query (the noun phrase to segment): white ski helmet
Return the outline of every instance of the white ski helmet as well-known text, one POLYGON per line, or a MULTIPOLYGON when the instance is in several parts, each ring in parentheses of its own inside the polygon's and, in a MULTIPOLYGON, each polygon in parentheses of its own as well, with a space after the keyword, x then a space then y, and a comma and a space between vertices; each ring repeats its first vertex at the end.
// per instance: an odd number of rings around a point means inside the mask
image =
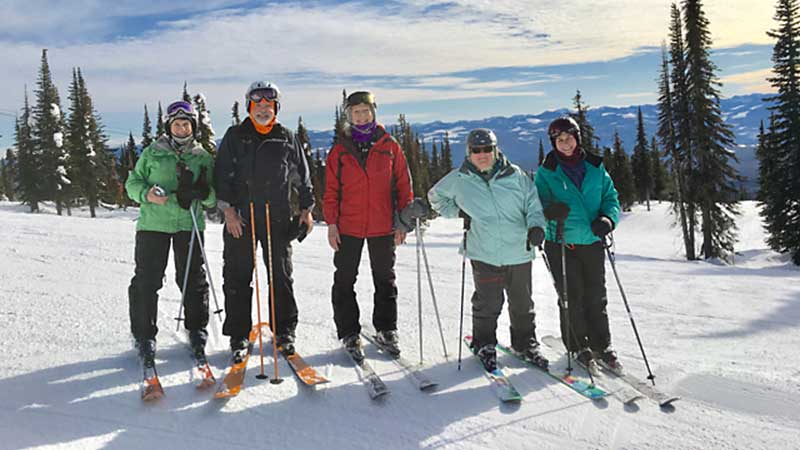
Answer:
POLYGON ((246 112, 250 110, 250 102, 259 102, 262 98, 266 98, 267 100, 275 102, 275 115, 278 114, 280 107, 280 91, 277 86, 267 81, 254 81, 248 88, 245 95, 246 112))

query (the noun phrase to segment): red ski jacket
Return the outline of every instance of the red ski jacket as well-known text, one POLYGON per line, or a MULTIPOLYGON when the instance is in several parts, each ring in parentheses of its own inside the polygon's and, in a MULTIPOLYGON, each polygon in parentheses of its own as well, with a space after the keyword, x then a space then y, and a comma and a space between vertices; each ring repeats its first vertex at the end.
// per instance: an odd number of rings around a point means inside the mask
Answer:
POLYGON ((355 152, 359 152, 350 136, 340 135, 337 143, 328 154, 326 164, 325 192, 323 202, 323 212, 325 220, 329 225, 337 225, 339 234, 362 238, 391 235, 394 230, 394 216, 412 201, 413 195, 410 176, 405 157, 398 143, 385 130, 382 126, 378 126, 363 166, 355 152))

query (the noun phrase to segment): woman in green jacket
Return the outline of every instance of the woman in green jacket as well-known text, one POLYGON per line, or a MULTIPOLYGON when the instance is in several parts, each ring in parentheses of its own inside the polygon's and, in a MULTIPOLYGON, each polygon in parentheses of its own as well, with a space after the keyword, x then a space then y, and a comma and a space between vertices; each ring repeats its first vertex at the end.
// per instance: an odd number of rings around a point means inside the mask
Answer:
MULTIPOLYGON (((173 247, 176 283, 181 290, 193 229, 192 210, 195 214, 201 237, 205 226, 201 205, 207 209, 216 205, 216 197, 212 187, 213 157, 196 142, 198 116, 190 102, 178 101, 168 105, 165 121, 166 133, 144 149, 125 185, 129 197, 140 204, 140 214, 137 224, 135 251, 135 273, 129 288, 129 309, 131 328, 139 353, 146 367, 154 367, 158 291, 162 286, 171 243, 173 247)), ((184 297, 185 321, 193 351, 198 363, 204 365, 206 360, 204 350, 207 337, 206 326, 208 322, 208 285, 203 268, 199 241, 195 240, 186 291, 184 297)))
POLYGON ((467 141, 467 155, 460 169, 454 170, 439 181, 427 194, 433 208, 444 217, 463 217, 468 230, 466 238, 466 255, 471 261, 475 290, 472 297, 473 350, 490 373, 496 368, 496 336, 497 320, 502 310, 505 295, 508 296, 512 349, 525 359, 546 369, 548 361, 540 352, 535 333, 535 317, 532 297, 531 262, 534 257, 533 247, 540 245, 543 239, 545 222, 535 186, 529 176, 518 167, 510 163, 498 149, 495 134, 489 129, 475 129, 470 132, 467 141))
POLYGON ((620 207, 617 193, 612 180, 602 164, 602 158, 581 149, 579 126, 571 117, 562 117, 549 124, 548 132, 553 148, 536 174, 535 183, 548 222, 545 249, 559 292, 563 291, 562 260, 562 247, 565 251, 569 320, 562 308, 560 316, 562 339, 566 347, 586 367, 595 365, 594 352, 611 368, 622 370, 612 347, 606 305, 604 236, 613 230, 618 220, 620 207))

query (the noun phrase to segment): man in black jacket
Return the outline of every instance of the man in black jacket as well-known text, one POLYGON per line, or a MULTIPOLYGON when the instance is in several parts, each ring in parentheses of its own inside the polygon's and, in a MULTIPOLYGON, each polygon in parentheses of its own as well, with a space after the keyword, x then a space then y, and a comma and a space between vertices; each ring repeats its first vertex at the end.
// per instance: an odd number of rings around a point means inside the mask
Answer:
POLYGON ((222 333, 229 336, 234 361, 241 361, 247 350, 249 332, 252 326, 251 309, 253 290, 251 286, 254 258, 251 238, 250 203, 254 209, 255 236, 264 251, 264 260, 268 268, 266 206, 269 202, 275 310, 276 317, 270 317, 270 323, 275 326, 277 344, 283 353, 293 354, 298 313, 293 288, 291 253, 291 229, 290 193, 292 189, 297 189, 301 211, 299 225, 309 232, 313 225, 311 212, 314 202, 307 161, 292 131, 277 122, 276 117, 280 107, 280 92, 275 85, 261 80, 251 84, 245 96, 248 116, 241 124, 228 129, 218 149, 215 167, 215 178, 218 206, 225 214, 223 269, 226 317, 222 333))

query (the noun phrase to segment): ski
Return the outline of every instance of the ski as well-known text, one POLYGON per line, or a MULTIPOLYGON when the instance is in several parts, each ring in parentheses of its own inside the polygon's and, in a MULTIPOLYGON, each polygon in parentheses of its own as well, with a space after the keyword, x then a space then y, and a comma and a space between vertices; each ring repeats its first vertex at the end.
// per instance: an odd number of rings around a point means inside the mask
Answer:
POLYGON ((482 372, 490 382, 493 391, 500 401, 504 403, 516 403, 521 402, 522 397, 502 371, 499 366, 492 372, 487 371, 471 347, 472 340, 472 336, 464 336, 464 342, 471 354, 475 356, 481 366, 482 372))
POLYGON ((384 353, 388 355, 395 364, 410 377, 410 379, 419 389, 424 391, 436 387, 437 383, 431 381, 421 370, 419 366, 413 364, 400 355, 393 355, 380 344, 371 332, 366 332, 362 331, 362 336, 384 353))
POLYGON ((279 346, 279 351, 286 360, 296 376, 307 386, 313 386, 329 382, 329 380, 323 376, 313 367, 307 364, 300 354, 296 352, 292 354, 285 354, 279 346))
POLYGON ((241 391, 247 367, 248 360, 253 348, 259 329, 256 325, 251 331, 248 338, 249 342, 248 350, 241 362, 233 363, 218 388, 214 396, 219 399, 235 397, 241 391))
POLYGON ((624 371, 620 372, 610 368, 606 364, 601 361, 600 366, 604 373, 623 381, 629 385, 644 396, 658 403, 660 407, 665 407, 676 401, 682 398, 676 395, 672 395, 659 390, 650 384, 639 378, 629 374, 624 371))
POLYGON ((143 401, 148 402, 162 398, 164 395, 164 390, 159 380, 155 366, 150 367, 146 367, 142 363, 143 371, 143 380, 141 386, 141 397, 143 401))
POLYGON ((367 362, 365 358, 358 359, 343 347, 343 349, 348 356, 354 363, 357 371, 368 392, 371 399, 375 400, 390 393, 390 390, 380 378, 371 366, 367 362))
POLYGON ((605 397, 609 394, 599 387, 592 385, 567 374, 561 376, 550 371, 542 368, 522 358, 510 348, 498 342, 497 349, 516 358, 523 363, 531 367, 535 368, 568 387, 577 393, 592 400, 597 400, 605 397))
MULTIPOLYGON (((582 364, 577 359, 573 359, 576 365, 588 373, 591 372, 592 376, 601 381, 603 385, 610 388, 609 393, 624 404, 629 405, 645 397, 640 392, 623 383, 621 383, 616 380, 612 379, 600 372, 599 368, 595 362, 592 369, 582 364)), ((566 355, 566 350, 561 340, 553 336, 543 336, 541 340, 542 343, 563 355, 566 355)))

